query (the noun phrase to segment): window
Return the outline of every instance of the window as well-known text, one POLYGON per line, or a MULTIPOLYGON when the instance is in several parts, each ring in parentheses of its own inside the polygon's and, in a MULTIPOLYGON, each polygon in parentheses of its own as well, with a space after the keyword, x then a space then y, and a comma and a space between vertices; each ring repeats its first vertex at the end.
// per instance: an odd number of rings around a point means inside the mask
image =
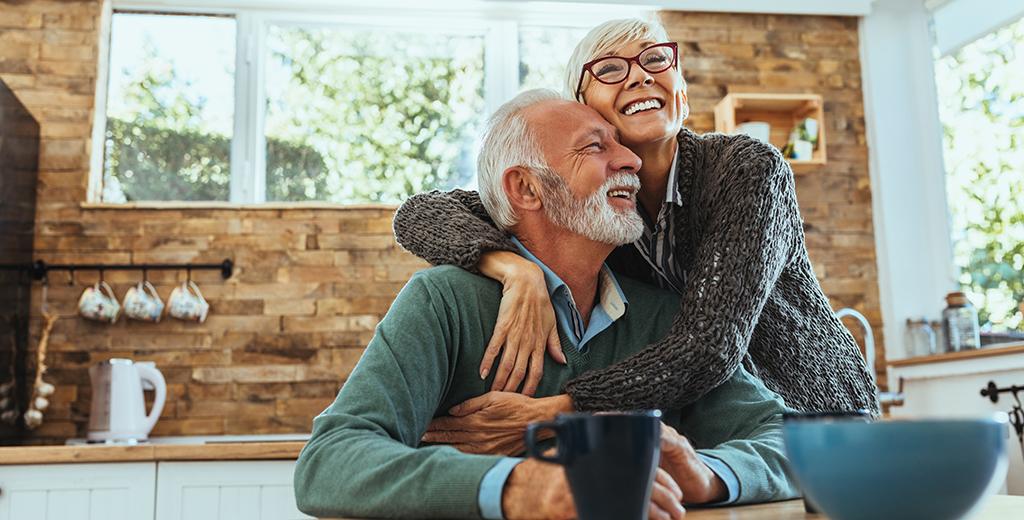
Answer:
POLYGON ((551 88, 560 92, 564 91, 564 81, 565 67, 574 48, 587 32, 588 28, 525 26, 519 30, 519 53, 520 57, 519 78, 522 89, 539 88, 551 88))
POLYGON ((266 143, 266 197, 268 201, 393 202, 425 189, 464 186, 472 174, 472 147, 484 112, 483 79, 484 36, 475 34, 432 34, 413 31, 321 28, 272 25, 267 34, 266 143))
POLYGON ((118 13, 112 17, 108 96, 104 150, 103 201, 122 202, 128 200, 198 200, 225 201, 229 199, 230 159, 234 104, 235 19, 227 17, 118 13), (191 34, 192 38, 182 38, 181 34, 191 34))
POLYGON ((338 12, 248 10, 244 8, 204 7, 202 13, 174 10, 154 0, 158 12, 118 11, 116 1, 111 19, 105 135, 99 197, 101 202, 175 201, 395 203, 418 191, 475 186, 475 143, 486 115, 522 88, 548 87, 561 91, 565 61, 587 29, 607 18, 643 15, 635 11, 571 17, 575 25, 566 25, 566 12, 546 17, 517 7, 504 14, 436 12, 366 15, 364 6, 357 16, 338 12))
POLYGON ((960 270, 960 285, 978 309, 983 330, 1002 339, 1024 338, 1024 264, 1024 109, 1024 18, 965 46, 951 55, 939 58, 935 65, 941 119, 944 130, 944 154, 955 263, 960 270))

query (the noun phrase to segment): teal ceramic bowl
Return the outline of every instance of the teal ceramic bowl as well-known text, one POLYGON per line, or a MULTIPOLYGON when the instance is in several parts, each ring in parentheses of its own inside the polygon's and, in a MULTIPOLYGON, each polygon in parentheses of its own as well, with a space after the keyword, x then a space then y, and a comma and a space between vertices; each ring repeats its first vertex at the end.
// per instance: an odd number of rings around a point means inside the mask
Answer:
POLYGON ((900 420, 869 423, 854 419, 787 419, 784 426, 785 447, 791 467, 807 499, 832 520, 920 519, 939 520, 964 518, 1005 480, 1008 464, 1006 442, 1008 433, 1006 416, 989 419, 923 420, 900 420))

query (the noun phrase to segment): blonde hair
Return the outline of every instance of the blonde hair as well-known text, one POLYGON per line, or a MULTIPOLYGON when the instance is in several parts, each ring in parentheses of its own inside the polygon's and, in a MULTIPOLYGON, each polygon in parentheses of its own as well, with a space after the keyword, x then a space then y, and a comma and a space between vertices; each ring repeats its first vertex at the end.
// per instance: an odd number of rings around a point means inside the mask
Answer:
POLYGON ((548 101, 565 101, 556 91, 549 89, 534 89, 524 91, 499 107, 486 123, 481 142, 477 164, 478 176, 478 186, 482 204, 498 228, 506 231, 519 221, 502 186, 503 174, 506 169, 517 166, 535 170, 547 168, 546 162, 534 135, 522 115, 523 111, 536 104, 548 101))
MULTIPOLYGON (((584 64, 600 56, 606 55, 627 44, 635 41, 648 40, 654 42, 668 42, 669 38, 664 27, 657 21, 633 18, 613 20, 601 24, 589 31, 576 47, 570 58, 566 69, 565 92, 568 99, 580 101, 576 96, 576 89, 583 71, 584 64)), ((581 96, 593 78, 585 78, 580 88, 581 96)))

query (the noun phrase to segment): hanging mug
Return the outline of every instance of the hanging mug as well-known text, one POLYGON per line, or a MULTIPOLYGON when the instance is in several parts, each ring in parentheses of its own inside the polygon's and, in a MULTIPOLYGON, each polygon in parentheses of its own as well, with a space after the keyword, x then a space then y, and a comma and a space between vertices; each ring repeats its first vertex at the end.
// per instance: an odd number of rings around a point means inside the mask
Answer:
POLYGON ((206 319, 209 308, 209 304, 204 298, 195 283, 190 280, 183 283, 172 291, 168 301, 168 314, 175 318, 187 321, 197 321, 202 324, 206 319))
POLYGON ((155 322, 159 322, 164 308, 164 304, 153 285, 147 281, 140 281, 136 286, 129 288, 123 300, 124 314, 129 318, 142 321, 155 322))
POLYGON ((94 286, 86 288, 79 299, 78 306, 79 313, 82 317, 93 320, 112 323, 116 322, 120 308, 118 301, 111 287, 105 281, 98 281, 94 286))

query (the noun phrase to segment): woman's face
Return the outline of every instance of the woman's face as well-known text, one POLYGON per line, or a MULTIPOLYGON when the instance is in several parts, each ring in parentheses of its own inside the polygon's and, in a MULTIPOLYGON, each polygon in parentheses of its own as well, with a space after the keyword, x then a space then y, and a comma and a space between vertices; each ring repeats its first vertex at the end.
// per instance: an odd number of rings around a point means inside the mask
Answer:
MULTIPOLYGON (((662 72, 651 74, 632 61, 629 73, 625 80, 616 84, 604 84, 591 77, 588 85, 582 93, 583 102, 594 109, 619 130, 621 142, 627 146, 631 147, 674 138, 678 133, 688 112, 681 74, 677 67, 672 67, 662 72), (635 105, 644 101, 649 108, 635 111, 635 105)), ((614 55, 627 57, 635 56, 649 46, 657 42, 642 40, 630 43, 614 51, 614 55)))

